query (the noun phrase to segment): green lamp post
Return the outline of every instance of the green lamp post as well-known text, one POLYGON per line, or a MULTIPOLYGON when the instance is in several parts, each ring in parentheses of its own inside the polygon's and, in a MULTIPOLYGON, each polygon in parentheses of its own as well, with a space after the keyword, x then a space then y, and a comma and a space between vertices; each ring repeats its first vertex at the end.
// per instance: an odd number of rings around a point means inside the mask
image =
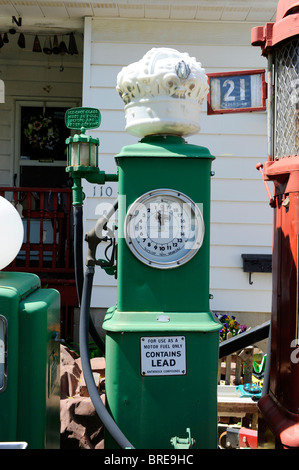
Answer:
MULTIPOLYGON (((81 303, 83 284, 83 260, 82 256, 83 228, 83 203, 85 196, 83 191, 82 182, 83 177, 89 182, 95 184, 103 184, 107 181, 117 181, 119 175, 115 174, 108 174, 100 170, 98 150, 99 146, 99 139, 85 134, 86 130, 98 128, 101 122, 101 115, 99 110, 95 108, 83 107, 67 109, 65 116, 65 123, 68 128, 74 130, 80 130, 81 134, 76 134, 66 139, 67 149, 67 164, 66 171, 72 176, 73 182, 72 192, 73 206, 74 232, 74 244, 75 248, 74 252, 76 284, 79 303, 81 303)), ((106 272, 110 272, 114 275, 113 261, 108 263, 104 261, 101 266, 106 268, 106 272)), ((93 251, 94 253, 97 245, 97 236, 92 237, 95 241, 93 251)), ((98 336, 91 321, 90 326, 93 331, 94 336, 98 336)), ((103 342, 98 337, 99 343, 103 342)))
POLYGON ((76 134, 66 139, 67 149, 67 166, 66 171, 72 175, 73 179, 73 205, 82 205, 84 198, 83 190, 81 183, 83 177, 91 183, 99 184, 103 184, 107 181, 117 181, 117 175, 113 175, 107 174, 99 169, 99 159, 98 155, 99 139, 91 137, 90 135, 85 134, 86 130, 94 129, 99 127, 101 122, 101 115, 99 110, 95 108, 82 107, 80 108, 72 108, 67 110, 65 116, 65 124, 69 129, 80 130, 81 134, 76 134))

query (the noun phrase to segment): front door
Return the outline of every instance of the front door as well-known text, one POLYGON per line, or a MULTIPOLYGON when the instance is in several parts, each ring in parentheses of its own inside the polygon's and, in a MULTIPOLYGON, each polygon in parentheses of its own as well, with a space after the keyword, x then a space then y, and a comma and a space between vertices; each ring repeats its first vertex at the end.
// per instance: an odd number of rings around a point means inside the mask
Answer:
POLYGON ((65 111, 71 107, 77 106, 77 103, 71 102, 38 102, 18 101, 16 104, 16 140, 14 184, 18 186, 27 187, 42 187, 62 188, 70 185, 68 176, 65 171, 66 163, 66 149, 65 140, 69 135, 70 131, 66 127, 64 121, 65 111))

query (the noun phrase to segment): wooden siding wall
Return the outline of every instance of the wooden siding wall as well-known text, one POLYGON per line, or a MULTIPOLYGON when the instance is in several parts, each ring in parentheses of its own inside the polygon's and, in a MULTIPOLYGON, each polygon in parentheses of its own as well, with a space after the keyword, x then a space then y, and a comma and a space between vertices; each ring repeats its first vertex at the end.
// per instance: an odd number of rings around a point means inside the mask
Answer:
MULTIPOLYGON (((260 175, 255 168, 257 162, 266 160, 266 113, 246 113, 215 116, 207 116, 205 103, 201 115, 201 131, 198 135, 187 138, 189 143, 206 146, 216 158, 213 164, 215 175, 212 180, 211 241, 211 261, 210 290, 214 297, 211 301, 211 309, 215 311, 269 313, 271 308, 271 274, 252 274, 253 285, 249 285, 248 274, 243 272, 241 253, 271 254, 272 237, 272 213, 260 175)), ((201 62, 207 73, 214 72, 267 68, 266 60, 260 56, 260 51, 250 45, 250 30, 256 24, 231 22, 203 22, 163 21, 85 18, 85 55, 83 93, 83 105, 97 107, 101 110, 102 120, 100 129, 92 133, 100 138, 101 168, 111 173, 115 171, 114 155, 118 153, 123 145, 138 141, 124 131, 125 123, 123 104, 115 89, 117 73, 125 66, 140 59, 151 47, 172 47, 182 52, 187 52, 201 62)), ((108 183, 102 189, 86 183, 85 224, 87 230, 92 227, 102 206, 117 197, 117 185, 108 183), (100 192, 111 197, 100 199, 100 192)), ((116 297, 115 281, 99 269, 96 274, 93 296, 93 306, 106 308, 114 304, 116 297)))
MULTIPOLYGON (((31 101, 35 100, 45 103, 52 101, 58 102, 75 101, 80 103, 82 95, 82 61, 83 35, 75 35, 80 55, 63 57, 64 70, 60 72, 61 57, 52 55, 48 56, 42 53, 32 53, 34 35, 25 35, 26 43, 25 49, 20 49, 16 44, 19 34, 9 35, 9 43, 0 49, 0 79, 4 81, 5 87, 5 103, 0 103, 0 186, 13 185, 14 173, 18 172, 17 159, 14 163, 14 157, 19 152, 16 147, 18 140, 16 125, 16 101, 31 101)), ((41 45, 46 37, 40 35, 41 45)))

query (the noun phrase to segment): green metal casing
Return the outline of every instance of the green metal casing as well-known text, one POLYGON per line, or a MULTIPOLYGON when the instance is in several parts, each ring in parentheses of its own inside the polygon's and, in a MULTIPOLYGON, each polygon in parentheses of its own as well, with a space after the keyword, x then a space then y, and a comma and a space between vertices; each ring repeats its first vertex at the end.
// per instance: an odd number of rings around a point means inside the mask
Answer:
POLYGON ((0 272, 0 318, 6 322, 5 366, 7 377, 5 385, 0 392, 0 442, 24 441, 28 443, 28 449, 44 449, 59 448, 60 434, 60 401, 59 344, 57 337, 60 330, 60 295, 55 289, 40 289, 40 279, 35 274, 4 272, 0 272))
MULTIPOLYGON (((116 157, 119 175, 119 197, 117 275, 117 305, 107 312, 103 325, 106 331, 106 395, 107 405, 118 426, 136 448, 166 449, 172 447, 170 441, 172 437, 186 438, 186 429, 190 428, 192 437, 196 442, 196 448, 209 449, 217 447, 217 380, 219 335, 220 325, 209 310, 210 190, 210 178, 212 157, 207 148, 187 144, 182 138, 173 136, 150 136, 135 145, 124 147, 116 157), (189 196, 202 210, 205 226, 204 241, 198 253, 184 265, 171 269, 157 269, 141 263, 129 250, 123 233, 125 217, 129 206, 145 192, 162 188, 176 190, 189 196), (141 368, 141 337, 173 337, 184 336, 186 352, 186 374, 179 375, 143 376, 141 368), (167 314, 169 321, 158 321, 159 316, 167 314)), ((108 435, 105 442, 106 447, 115 447, 115 443, 108 435)))

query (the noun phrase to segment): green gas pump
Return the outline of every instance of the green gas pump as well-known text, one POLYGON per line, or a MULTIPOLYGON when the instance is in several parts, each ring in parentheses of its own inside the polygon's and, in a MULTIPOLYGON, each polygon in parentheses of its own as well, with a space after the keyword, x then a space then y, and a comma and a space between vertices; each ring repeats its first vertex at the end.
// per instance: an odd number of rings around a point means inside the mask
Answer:
POLYGON ((60 297, 59 292, 53 289, 41 289, 41 282, 39 277, 32 273, 2 271, 17 255, 23 240, 23 226, 19 214, 9 201, 0 196, 0 219, 1 223, 0 246, 0 449, 52 449, 60 447, 60 380, 59 365, 60 297))
MULTIPOLYGON (((106 407, 117 426, 136 449, 163 449, 184 448, 217 449, 217 386, 219 331, 221 326, 209 310, 209 267, 210 185, 212 156, 207 148, 186 143, 185 136, 197 132, 201 104, 207 92, 207 80, 201 65, 187 54, 181 54, 174 50, 162 48, 149 51, 140 62, 124 68, 118 77, 117 89, 124 100, 128 132, 142 138, 138 143, 126 146, 116 156, 118 183, 117 303, 108 310, 103 323, 106 334, 105 344, 106 366, 106 407)), ((105 439, 105 448, 116 448, 120 445, 108 430, 105 439)), ((89 273, 98 262, 90 249, 86 262, 89 273)), ((94 249, 94 236, 100 230, 95 230, 86 237, 94 249)), ((101 228, 107 228, 108 216, 101 221, 101 228)))
POLYGON ((138 144, 124 148, 117 158, 119 169, 119 225, 120 229, 118 245, 118 288, 117 305, 108 312, 103 324, 106 331, 106 382, 107 404, 117 423, 137 448, 171 448, 171 437, 183 438, 188 427, 198 449, 217 448, 217 382, 219 327, 209 310, 209 244, 210 174, 212 157, 207 149, 187 144, 180 136, 151 136, 143 139, 138 144), (146 180, 139 177, 143 172, 147 175, 146 180))
POLYGON ((0 382, 0 448, 7 448, 7 443, 25 442, 29 449, 52 449, 60 447, 60 389, 59 360, 60 298, 59 293, 53 289, 41 289, 39 276, 27 273, 0 272, 0 345, 3 353, 1 357, 0 370, 1 375, 0 382))

